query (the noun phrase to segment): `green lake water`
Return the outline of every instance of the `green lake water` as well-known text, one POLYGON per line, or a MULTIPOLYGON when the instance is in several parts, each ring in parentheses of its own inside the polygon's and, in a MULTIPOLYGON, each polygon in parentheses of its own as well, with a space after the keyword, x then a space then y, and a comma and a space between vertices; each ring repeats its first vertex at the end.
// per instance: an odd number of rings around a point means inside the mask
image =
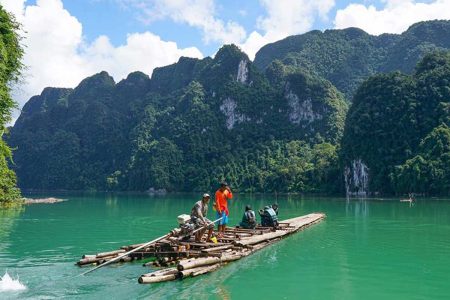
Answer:
POLYGON ((0 212, 0 277, 7 271, 14 278, 18 278, 27 288, 22 291, 0 291, 0 299, 56 299, 67 298, 90 299, 312 299, 448 299, 450 295, 450 201, 442 199, 419 199, 414 206, 391 199, 353 200, 295 196, 284 197, 237 195, 230 205, 230 223, 235 224, 240 221, 245 203, 257 208, 276 201, 280 204, 280 218, 284 219, 313 212, 324 212, 327 216, 326 220, 239 261, 230 264, 210 274, 184 280, 152 285, 140 285, 137 281, 139 275, 152 271, 140 262, 109 266, 84 276, 76 276, 87 269, 73 265, 82 255, 117 249, 123 245, 147 241, 164 234, 176 225, 176 216, 189 212, 192 205, 198 198, 194 195, 182 195, 158 197, 139 195, 96 195, 64 195, 69 201, 63 203, 30 205, 19 211, 0 212))

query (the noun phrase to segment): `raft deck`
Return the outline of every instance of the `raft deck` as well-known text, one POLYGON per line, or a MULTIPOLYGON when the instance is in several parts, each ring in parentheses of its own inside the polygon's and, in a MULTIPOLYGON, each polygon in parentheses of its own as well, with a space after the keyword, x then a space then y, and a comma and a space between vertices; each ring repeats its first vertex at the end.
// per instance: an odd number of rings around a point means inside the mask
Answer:
MULTIPOLYGON (((156 283, 189 277, 193 277, 211 272, 232 261, 238 260, 255 252, 273 243, 278 241, 282 238, 319 222, 325 218, 325 213, 312 213, 307 215, 281 221, 276 229, 269 227, 257 227, 253 229, 245 229, 237 227, 228 227, 223 237, 218 239, 218 243, 207 242, 203 243, 194 242, 193 237, 186 239, 182 239, 175 234, 147 247, 123 257, 117 262, 128 262, 155 257, 154 261, 144 264, 144 266, 162 267, 164 268, 139 276, 139 283, 156 283)), ((99 265, 109 261, 129 251, 138 248, 146 243, 122 246, 119 250, 89 255, 83 255, 82 259, 77 262, 78 266, 93 265, 99 265)))

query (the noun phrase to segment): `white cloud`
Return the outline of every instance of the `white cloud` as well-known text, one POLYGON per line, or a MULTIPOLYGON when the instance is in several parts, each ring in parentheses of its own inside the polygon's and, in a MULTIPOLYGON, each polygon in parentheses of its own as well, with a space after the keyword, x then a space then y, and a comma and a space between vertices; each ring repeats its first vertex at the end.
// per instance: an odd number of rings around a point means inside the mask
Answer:
POLYGON ((276 40, 276 39, 271 40, 266 36, 268 35, 262 35, 258 32, 257 31, 253 31, 247 38, 244 43, 239 44, 240 47, 249 57, 252 61, 254 59, 256 54, 260 48, 267 44, 276 40))
POLYGON ((437 0, 424 3, 412 0, 384 0, 385 4, 383 8, 378 10, 374 5, 350 4, 345 8, 337 11, 334 23, 336 28, 358 27, 369 33, 377 35, 384 33, 400 33, 404 31, 412 24, 421 21, 437 19, 450 19, 450 0, 437 0))
POLYGON ((164 41, 158 36, 149 32, 143 33, 136 33, 128 35, 126 45, 114 47, 106 36, 101 36, 91 45, 86 49, 85 56, 87 60, 94 63, 97 70, 106 70, 112 74, 115 78, 125 78, 130 72, 139 70, 151 75, 153 68, 164 66, 176 62, 180 56, 196 57, 201 58, 202 54, 198 49, 194 47, 182 49, 178 49, 176 42, 168 42, 164 41))
POLYGON ((26 0, 2 0, 0 3, 6 10, 16 16, 16 18, 18 18, 22 16, 24 7, 24 4, 26 0))
POLYGON ((215 42, 224 43, 240 43, 246 36, 245 29, 237 23, 232 21, 225 22, 219 18, 216 17, 217 11, 214 0, 116 0, 125 5, 131 5, 138 8, 142 11, 141 19, 147 23, 162 19, 169 18, 178 23, 183 23, 201 30, 203 34, 203 39, 205 43, 215 42))
POLYGON ((284 38, 290 35, 303 33, 311 29, 317 17, 326 20, 329 12, 334 6, 334 0, 317 0, 313 1, 307 0, 280 0, 276 1, 268 0, 260 0, 261 4, 267 12, 267 16, 258 18, 257 23, 258 29, 264 33, 262 34, 256 31, 252 32, 241 46, 246 53, 253 59, 257 51, 264 45, 284 38))
MULTIPOLYGON (((299 34, 311 29, 317 17, 326 19, 328 13, 334 5, 334 0, 261 0, 259 2, 266 12, 267 16, 258 18, 256 25, 257 29, 248 35, 242 26, 233 21, 226 22, 218 17, 215 0, 115 0, 125 7, 131 7, 138 8, 142 13, 140 19, 147 24, 162 19, 170 19, 176 22, 183 23, 201 30, 204 42, 234 43, 239 46, 253 59, 257 51, 264 45, 286 37, 293 34, 299 34)), ((245 15, 246 11, 238 10, 236 14, 245 15)))
POLYGON ((261 3, 268 13, 267 17, 258 19, 258 27, 262 30, 264 30, 268 39, 279 39, 290 35, 310 30, 317 16, 319 16, 325 19, 328 12, 334 5, 334 0, 320 0, 316 1, 300 0, 280 0, 276 1, 266 0, 261 0, 261 3))
POLYGON ((195 47, 180 49, 175 42, 164 41, 158 36, 149 32, 128 34, 126 44, 114 48, 107 36, 99 36, 91 45, 83 40, 82 24, 64 8, 61 0, 38 0, 36 5, 25 5, 25 0, 0 0, 1 4, 8 10, 14 13, 23 26, 25 53, 23 61, 26 67, 24 81, 12 92, 20 107, 32 96, 38 94, 47 86, 64 87, 74 87, 84 78, 105 69, 117 80, 126 77, 128 73, 139 70, 151 75, 154 68, 176 62, 180 56, 202 57, 202 53, 195 47))

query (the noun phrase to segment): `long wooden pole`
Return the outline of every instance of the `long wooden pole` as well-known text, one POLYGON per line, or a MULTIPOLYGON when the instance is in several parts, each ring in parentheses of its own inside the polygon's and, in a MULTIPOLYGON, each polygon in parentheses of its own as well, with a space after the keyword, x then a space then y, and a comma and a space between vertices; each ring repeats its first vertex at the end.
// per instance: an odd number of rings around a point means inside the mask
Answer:
MULTIPOLYGON (((170 233, 169 233, 142 245, 130 251, 116 257, 96 267, 81 274, 79 275, 85 275, 98 269, 102 267, 110 264, 117 261, 126 256, 143 248, 150 246, 150 245, 155 243, 168 237, 172 234, 170 233)), ((200 230, 210 225, 208 224, 205 225, 195 230, 190 234, 194 234, 200 230)), ((216 223, 222 219, 222 217, 212 222, 212 224, 216 223)))
POLYGON ((130 251, 116 257, 96 267, 81 274, 79 275, 84 275, 94 271, 100 268, 110 264, 117 261, 126 256, 141 249, 149 246, 152 244, 156 243, 161 240, 170 236, 171 235, 170 233, 153 240, 138 247, 130 251))
POLYGON ((224 217, 220 217, 220 218, 212 222, 213 223, 206 224, 203 226, 195 230, 191 233, 191 235, 196 233, 201 230, 209 226, 210 224, 214 224, 221 220, 224 217))

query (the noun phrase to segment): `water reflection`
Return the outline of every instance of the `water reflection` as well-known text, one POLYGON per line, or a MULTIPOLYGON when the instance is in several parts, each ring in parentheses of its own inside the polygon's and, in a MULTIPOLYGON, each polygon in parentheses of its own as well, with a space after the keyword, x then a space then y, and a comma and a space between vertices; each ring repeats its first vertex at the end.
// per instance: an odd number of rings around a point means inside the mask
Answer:
POLYGON ((118 196, 115 194, 107 194, 105 198, 106 202, 106 205, 110 208, 116 208, 118 205, 118 196))
POLYGON ((346 215, 347 216, 353 215, 355 217, 367 217, 369 214, 369 204, 370 202, 365 199, 352 200, 348 198, 347 198, 345 207, 346 215))
POLYGON ((23 207, 16 207, 14 208, 0 209, 0 253, 2 253, 4 249, 7 245, 7 240, 10 235, 14 225, 19 216, 24 212, 25 208, 23 207))

